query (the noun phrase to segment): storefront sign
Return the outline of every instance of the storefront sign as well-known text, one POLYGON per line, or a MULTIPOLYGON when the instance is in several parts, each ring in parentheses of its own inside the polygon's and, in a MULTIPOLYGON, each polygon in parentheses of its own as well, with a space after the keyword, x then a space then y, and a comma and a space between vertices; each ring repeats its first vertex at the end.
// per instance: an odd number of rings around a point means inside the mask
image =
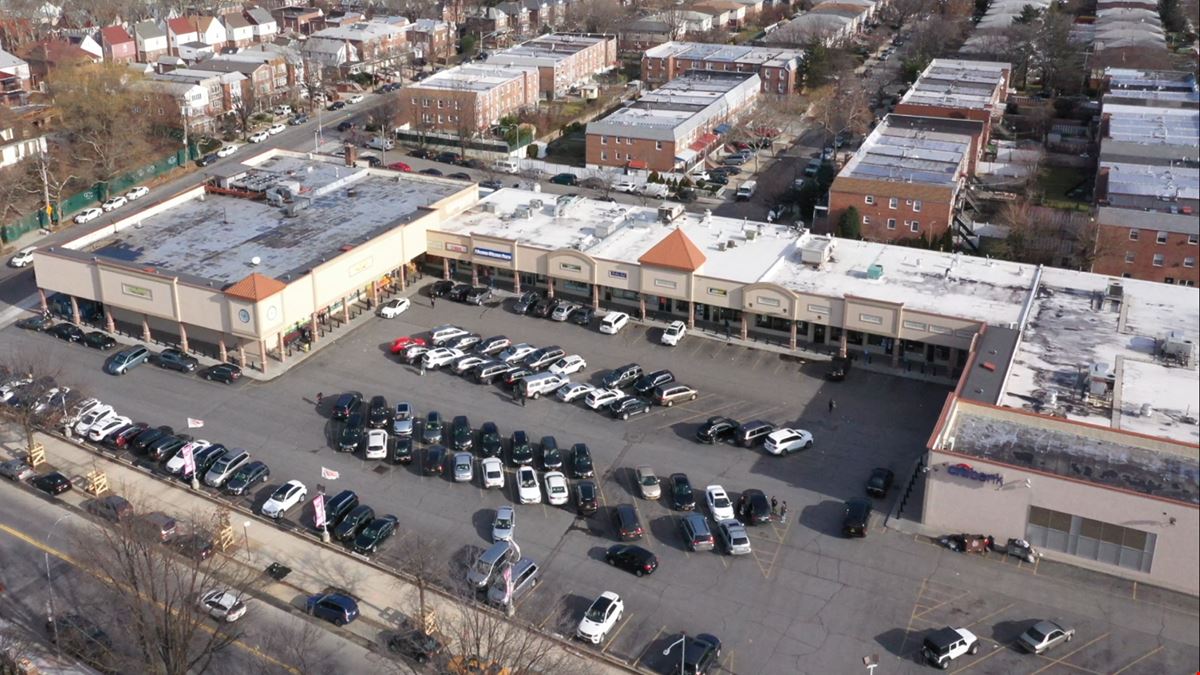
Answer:
POLYGON ((561 262, 559 265, 561 269, 573 272, 580 273, 582 272, 582 266, 577 264, 561 262))
POLYGON ((709 287, 707 290, 708 294, 716 296, 727 296, 727 290, 719 288, 713 287, 709 287))
POLYGON ((609 270, 609 276, 615 278, 623 279, 627 279, 628 275, 626 272, 622 271, 614 270, 609 270))
POLYGON ((951 475, 987 483, 992 482, 1002 485, 1004 481, 1002 473, 983 473, 976 470, 970 465, 966 464, 956 464, 948 467, 947 472, 951 475))
POLYGON ((477 256, 489 258, 506 261, 512 261, 512 255, 510 252, 478 247, 474 247, 474 254, 477 256))
POLYGON ((466 246, 460 244, 450 243, 448 242, 444 245, 446 250, 453 252, 462 253, 467 253, 468 250, 466 246))
POLYGON ((373 257, 368 257, 353 264, 348 271, 348 276, 354 277, 355 276, 370 269, 373 262, 373 257))
POLYGON ((136 286, 126 283, 122 283, 121 287, 124 294, 142 299, 149 300, 153 300, 153 294, 152 290, 144 287, 136 286))

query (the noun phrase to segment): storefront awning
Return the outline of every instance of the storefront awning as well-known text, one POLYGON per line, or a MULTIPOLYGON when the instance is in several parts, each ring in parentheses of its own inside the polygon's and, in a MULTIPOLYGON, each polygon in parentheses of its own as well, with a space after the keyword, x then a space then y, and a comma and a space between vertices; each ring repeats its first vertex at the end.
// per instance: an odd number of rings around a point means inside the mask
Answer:
POLYGON ((718 135, 707 133, 703 135, 689 146, 693 151, 702 152, 712 144, 718 140, 718 135))
POLYGON ((627 163, 627 168, 632 169, 644 169, 648 168, 646 162, 642 160, 632 160, 627 163))
POLYGON ((717 126, 714 130, 715 134, 723 135, 729 133, 732 129, 731 125, 724 123, 717 126))

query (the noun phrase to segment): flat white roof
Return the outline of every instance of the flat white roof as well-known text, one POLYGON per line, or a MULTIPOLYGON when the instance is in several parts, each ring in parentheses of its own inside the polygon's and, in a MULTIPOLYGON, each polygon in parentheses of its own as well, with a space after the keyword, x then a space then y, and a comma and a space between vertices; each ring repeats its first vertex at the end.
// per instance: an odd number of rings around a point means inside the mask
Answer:
POLYGON ((1200 144, 1200 110, 1181 108, 1173 108, 1105 103, 1102 108, 1102 113, 1109 117, 1108 139, 1146 144, 1184 145, 1194 147, 1200 144))
POLYGON ((875 128, 838 175, 843 177, 911 182, 936 185, 953 186, 960 177, 958 170, 969 150, 972 139, 970 135, 931 130, 948 123, 931 122, 928 129, 916 128, 898 121, 926 119, 906 116, 891 115, 875 128))
POLYGON ((550 34, 540 36, 521 44, 492 53, 487 60, 487 63, 546 66, 553 66, 592 46, 613 38, 609 36, 595 35, 569 35, 550 34))
POLYGON ((746 98, 756 96, 761 86, 758 74, 697 71, 692 74, 672 80, 658 89, 644 94, 637 101, 587 125, 587 134, 617 135, 660 140, 674 140, 676 129, 686 124, 706 124, 709 119, 738 106, 746 98))
POLYGON ((487 91, 518 78, 531 71, 536 72, 531 68, 522 66, 476 63, 454 67, 441 71, 423 80, 406 86, 407 89, 468 90, 475 91, 487 91))
POLYGON ((1004 72, 1011 68, 1007 63, 950 59, 934 59, 902 99, 901 103, 944 106, 968 109, 989 109, 996 98, 998 90, 1004 85, 1004 72))
POLYGON ((643 53, 646 58, 666 58, 671 57, 693 61, 706 61, 720 63, 744 63, 765 66, 790 68, 797 67, 805 52, 801 49, 796 49, 773 47, 758 47, 742 45, 724 45, 720 44, 672 41, 650 48, 643 53))
POLYGON ((1101 162, 1101 167, 1108 168, 1108 194, 1115 195, 1149 196, 1168 200, 1200 200, 1200 169, 1184 167, 1158 166, 1117 162, 1101 162))

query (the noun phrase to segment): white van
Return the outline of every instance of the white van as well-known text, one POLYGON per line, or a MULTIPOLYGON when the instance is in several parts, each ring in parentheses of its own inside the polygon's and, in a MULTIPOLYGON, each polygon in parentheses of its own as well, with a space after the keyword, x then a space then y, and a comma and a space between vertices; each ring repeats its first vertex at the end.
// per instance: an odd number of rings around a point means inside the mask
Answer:
POLYGON ((748 180, 738 187, 735 197, 737 201, 742 201, 749 200, 754 195, 756 188, 756 181, 748 180))
POLYGON ((375 136, 368 142, 367 147, 373 149, 383 151, 392 150, 395 146, 393 141, 383 136, 375 136))
POLYGON ((613 335, 617 334, 628 322, 630 318, 628 314, 618 311, 611 311, 602 318, 599 328, 601 333, 613 335))
POLYGON ((547 372, 527 376, 521 380, 517 386, 523 387, 525 397, 536 399, 541 395, 555 392, 558 388, 569 381, 568 377, 553 373, 547 372))
POLYGON ((502 173, 515 174, 520 171, 520 166, 518 161, 512 157, 496 160, 493 165, 494 170, 502 173))

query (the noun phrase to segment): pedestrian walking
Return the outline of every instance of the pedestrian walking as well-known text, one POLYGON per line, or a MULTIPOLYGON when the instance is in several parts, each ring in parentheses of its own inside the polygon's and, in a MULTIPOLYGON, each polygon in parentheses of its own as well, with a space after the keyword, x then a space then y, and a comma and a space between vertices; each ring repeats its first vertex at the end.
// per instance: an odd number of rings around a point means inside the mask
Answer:
POLYGON ((526 407, 526 402, 527 396, 525 390, 518 385, 519 397, 520 403, 522 407, 526 407))
POLYGON ((772 515, 778 514, 778 501, 776 497, 772 495, 770 502, 772 515))
POLYGON ((435 309, 436 305, 436 299, 435 297, 431 295, 430 304, 431 302, 431 309, 435 309))
POLYGON ((320 407, 322 403, 323 399, 323 394, 322 392, 318 392, 316 396, 316 402, 318 407, 320 407))
POLYGON ((725 336, 728 341, 731 336, 731 332, 730 323, 728 318, 724 319, 724 324, 725 336))
POLYGON ((787 502, 783 501, 781 505, 780 516, 782 522, 786 522, 787 515, 788 511, 787 502))
POLYGON ((836 408, 836 401, 831 398, 828 403, 828 413, 832 414, 836 408))
POLYGON ((424 360, 422 359, 420 363, 419 372, 420 376, 424 376, 426 373, 426 365, 424 360))

